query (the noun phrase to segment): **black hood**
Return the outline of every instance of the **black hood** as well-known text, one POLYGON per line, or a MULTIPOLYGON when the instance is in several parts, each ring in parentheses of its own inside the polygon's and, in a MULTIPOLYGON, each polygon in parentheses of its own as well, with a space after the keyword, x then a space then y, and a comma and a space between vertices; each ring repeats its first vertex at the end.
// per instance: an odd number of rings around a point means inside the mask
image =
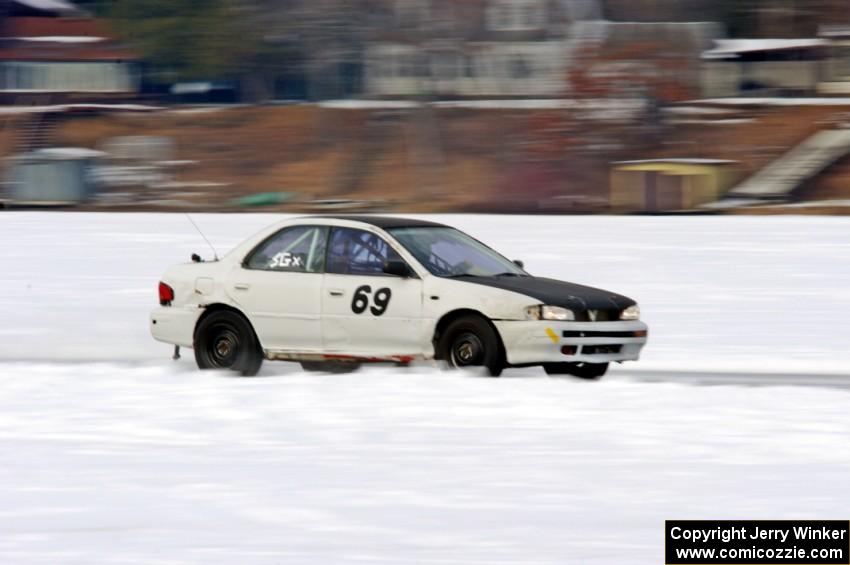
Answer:
POLYGON ((552 279, 529 276, 517 277, 508 276, 488 277, 471 277, 458 277, 465 282, 489 286, 526 295, 547 305, 563 307, 578 312, 590 310, 615 310, 620 311, 637 303, 632 299, 609 291, 567 282, 552 279))

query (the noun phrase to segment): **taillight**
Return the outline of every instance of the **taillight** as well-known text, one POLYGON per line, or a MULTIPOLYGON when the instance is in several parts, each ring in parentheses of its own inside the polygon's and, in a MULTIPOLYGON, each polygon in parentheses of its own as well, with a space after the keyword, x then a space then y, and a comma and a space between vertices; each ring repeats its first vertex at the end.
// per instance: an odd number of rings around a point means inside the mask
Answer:
POLYGON ((174 300, 174 290, 168 285, 160 281, 158 289, 160 305, 163 306, 170 306, 172 301, 174 300))

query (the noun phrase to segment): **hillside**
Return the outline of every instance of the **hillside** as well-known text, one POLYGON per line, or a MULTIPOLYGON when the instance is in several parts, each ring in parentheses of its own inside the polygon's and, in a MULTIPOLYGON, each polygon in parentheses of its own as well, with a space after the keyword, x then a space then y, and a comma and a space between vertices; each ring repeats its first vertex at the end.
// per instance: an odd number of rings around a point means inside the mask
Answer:
MULTIPOLYGON (((845 107, 814 106, 789 108, 712 106, 704 105, 671 107, 657 125, 576 122, 567 110, 438 108, 402 109, 330 109, 310 105, 170 110, 153 113, 63 117, 49 139, 51 145, 102 148, 110 138, 132 135, 169 137, 174 147, 167 181, 152 187, 130 187, 131 203, 108 198, 109 207, 235 209, 233 199, 263 193, 290 193, 291 199, 268 209, 307 211, 322 209, 327 200, 357 201, 346 205, 374 210, 538 212, 603 212, 608 205, 609 164, 616 160, 670 157, 697 157, 736 160, 738 176, 745 178, 818 130, 844 122, 848 111, 845 107)), ((849 165, 839 163, 798 193, 801 199, 850 199, 849 165)), ((0 152, 10 153, 9 133, 0 134, 0 152)))
MULTIPOLYGON (((301 203, 313 199, 352 199, 384 202, 381 207, 401 205, 415 211, 443 211, 497 207, 492 200, 498 195, 502 211, 510 211, 516 205, 528 210, 537 210, 538 202, 563 193, 584 194, 603 202, 607 200, 607 154, 596 157, 596 167, 576 167, 571 175, 553 173, 551 163, 527 152, 525 145, 535 145, 537 122, 546 120, 548 113, 523 110, 475 110, 450 108, 414 110, 345 110, 303 106, 170 111, 143 115, 113 115, 69 119, 57 127, 53 141, 57 145, 97 148, 108 138, 130 135, 163 136, 172 139, 176 150, 174 159, 193 162, 178 172, 182 199, 199 200, 219 206, 236 197, 262 192, 293 192, 301 203)), ((578 155, 573 162, 583 163, 588 160, 578 155)))

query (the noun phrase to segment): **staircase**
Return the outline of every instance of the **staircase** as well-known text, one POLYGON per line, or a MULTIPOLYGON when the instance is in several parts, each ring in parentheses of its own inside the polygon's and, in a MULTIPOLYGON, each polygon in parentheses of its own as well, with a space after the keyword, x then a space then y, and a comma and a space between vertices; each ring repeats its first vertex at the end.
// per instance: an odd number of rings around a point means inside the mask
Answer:
MULTIPOLYGON (((818 174, 839 159, 850 153, 850 128, 839 130, 827 130, 816 133, 742 183, 735 187, 726 195, 726 199, 747 200, 787 200, 795 189, 818 174)), ((722 208, 723 202, 717 203, 722 208)))

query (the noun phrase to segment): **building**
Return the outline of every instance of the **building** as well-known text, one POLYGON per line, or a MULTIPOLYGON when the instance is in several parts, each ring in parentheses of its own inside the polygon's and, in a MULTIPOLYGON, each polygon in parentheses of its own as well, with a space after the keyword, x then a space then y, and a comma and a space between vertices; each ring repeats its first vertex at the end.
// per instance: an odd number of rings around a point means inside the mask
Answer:
POLYGON ((829 56, 829 42, 821 38, 806 38, 802 39, 728 39, 716 41, 714 47, 703 53, 703 94, 708 97, 738 96, 742 95, 765 96, 811 95, 818 91, 825 63, 829 56))
POLYGON ((850 24, 850 11, 846 0, 664 0, 602 0, 604 18, 611 21, 634 22, 699 22, 703 21, 726 22, 728 36, 764 39, 814 37, 821 26, 839 23, 850 24))
POLYGON ((20 206, 60 206, 78 204, 91 199, 99 190, 93 174, 95 163, 105 155, 101 152, 82 148, 49 148, 10 158, 6 172, 8 202, 20 206))
MULTIPOLYGON (((541 98, 583 95, 572 91, 574 70, 583 65, 594 68, 589 72, 605 77, 619 97, 656 96, 657 84, 666 83, 684 96, 699 95, 702 86, 700 61, 702 53, 711 48, 714 40, 723 36, 722 25, 709 21, 686 21, 687 11, 680 12, 681 20, 655 21, 645 13, 638 21, 617 21, 632 13, 627 3, 618 3, 607 0, 397 0, 392 6, 391 16, 376 28, 382 29, 367 42, 365 57, 365 93, 372 98, 412 97, 455 98, 541 98)), ((706 1, 694 0, 689 5, 711 15, 706 1)), ((683 9, 681 3, 660 2, 668 8, 660 14, 683 9)))
POLYGON ((708 159, 686 159, 672 158, 621 162, 612 164, 610 190, 611 206, 613 210, 625 212, 669 212, 695 209, 701 205, 719 200, 734 184, 740 174, 734 169, 735 161, 708 159))
POLYGON ((845 96, 850 95, 850 25, 828 25, 821 28, 819 33, 820 37, 827 42, 828 57, 822 70, 821 80, 818 86, 818 93, 826 95, 840 95, 845 96))
POLYGON ((5 10, 0 18, 0 103, 25 105, 127 98, 137 92, 139 81, 135 53, 120 42, 103 21, 90 16, 64 0, 13 0, 6 2, 5 10))
POLYGON ((597 0, 396 0, 388 23, 369 41, 365 55, 365 89, 368 96, 376 98, 405 97, 465 98, 556 97, 564 94, 570 50, 576 45, 575 25, 581 21, 597 20, 602 16, 597 0))

